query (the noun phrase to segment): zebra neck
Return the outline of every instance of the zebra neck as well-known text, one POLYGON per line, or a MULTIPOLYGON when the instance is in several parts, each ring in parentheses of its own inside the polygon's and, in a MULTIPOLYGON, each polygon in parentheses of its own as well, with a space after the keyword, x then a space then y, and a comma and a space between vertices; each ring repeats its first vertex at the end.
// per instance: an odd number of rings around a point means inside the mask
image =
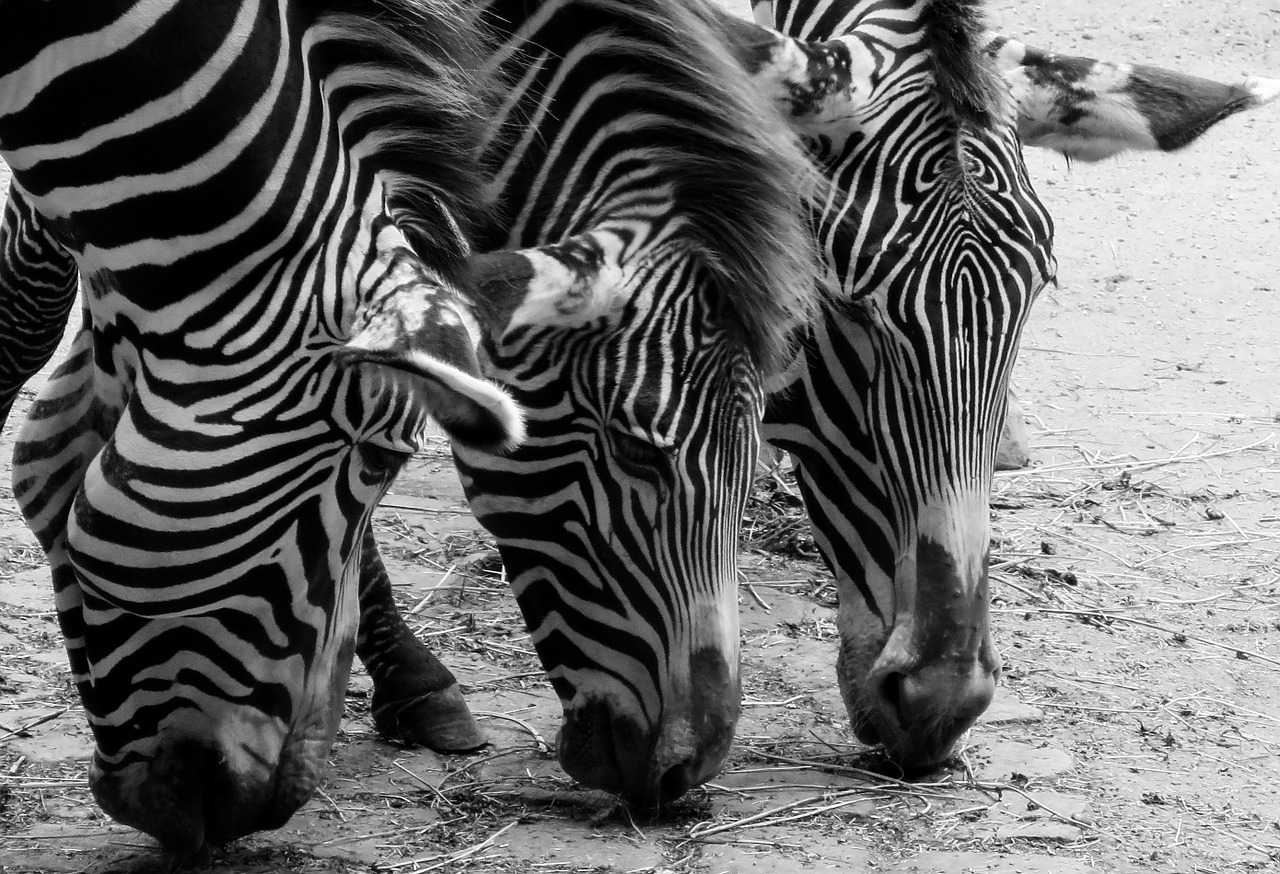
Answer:
MULTIPOLYGON (((61 242, 75 255, 84 275, 111 274, 113 290, 141 311, 155 311, 192 296, 245 292, 264 282, 276 255, 316 232, 323 210, 342 212, 310 193, 322 179, 345 178, 338 191, 355 203, 374 194, 372 174, 361 174, 335 147, 334 123, 297 40, 281 40, 281 31, 291 27, 283 0, 248 0, 235 4, 118 4, 118 17, 91 36, 66 36, 52 62, 43 52, 0 78, 0 105, 8 110, 0 119, 0 142, 15 179, 39 212, 57 225, 61 242)), ((37 35, 54 42, 58 31, 37 35)))

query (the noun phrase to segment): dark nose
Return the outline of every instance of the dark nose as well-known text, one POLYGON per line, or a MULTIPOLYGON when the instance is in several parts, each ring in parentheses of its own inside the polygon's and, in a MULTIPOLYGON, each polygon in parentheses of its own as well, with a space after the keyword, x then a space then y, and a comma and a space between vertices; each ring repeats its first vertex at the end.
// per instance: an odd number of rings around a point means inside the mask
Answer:
POLYGON ((892 758, 915 769, 931 768, 950 755, 956 741, 988 707, 994 695, 998 673, 979 659, 934 661, 908 672, 886 669, 876 672, 875 681, 878 716, 875 735, 892 758))
POLYGON ((719 653, 696 657, 689 683, 681 693, 669 692, 661 718, 654 724, 637 717, 639 710, 624 710, 614 698, 588 698, 567 709, 558 744, 559 759, 566 772, 585 785, 621 796, 629 805, 648 812, 678 798, 717 774, 728 755, 740 709, 740 689, 736 670, 730 671, 719 653))
POLYGON ((112 767, 97 753, 91 766, 89 783, 96 800, 111 818, 153 836, 166 850, 179 855, 191 855, 207 845, 219 845, 255 831, 280 828, 307 799, 318 782, 319 770, 312 774, 289 774, 297 767, 266 767, 260 762, 247 772, 230 768, 227 754, 199 740, 183 739, 162 745, 148 761, 112 767))
POLYGON ((569 775, 588 787, 603 790, 619 796, 634 808, 648 812, 680 797, 718 772, 730 749, 736 717, 703 722, 696 731, 686 718, 672 718, 655 727, 643 726, 628 716, 615 716, 603 702, 589 702, 576 707, 567 715, 559 737, 558 750, 561 765, 569 775))

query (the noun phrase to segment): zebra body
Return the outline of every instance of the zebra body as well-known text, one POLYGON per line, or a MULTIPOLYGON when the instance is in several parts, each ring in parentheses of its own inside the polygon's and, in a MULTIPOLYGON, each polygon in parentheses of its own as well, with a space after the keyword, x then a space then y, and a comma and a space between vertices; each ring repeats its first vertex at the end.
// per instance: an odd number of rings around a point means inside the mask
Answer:
MULTIPOLYGON (((560 58, 555 87, 490 108, 488 87, 463 73, 480 65, 473 9, 409 0, 374 22, 374 6, 259 0, 118 2, 79 16, 24 15, 0 45, 0 153, 15 170, 7 232, 35 232, 62 285, 46 295, 27 260, 6 259, 0 291, 60 324, 74 262, 85 286, 85 325, 24 424, 14 462, 15 493, 48 554, 72 668, 98 744, 90 780, 109 813, 182 851, 283 822, 316 785, 335 726, 353 646, 375 654, 403 643, 388 624, 356 635, 356 602, 388 598, 367 518, 432 416, 464 447, 504 448, 522 440, 525 426, 508 396, 478 376, 478 358, 532 408, 530 453, 495 462, 461 449, 469 482, 488 485, 479 514, 498 534, 543 658, 567 704, 561 756, 581 779, 648 805, 704 779, 724 757, 737 711, 734 547, 762 406, 759 372, 783 355, 790 329, 813 309, 813 263, 793 187, 809 173, 806 159, 757 94, 734 80, 731 57, 705 9, 615 3, 494 6, 524 43, 547 16, 595 12, 584 37, 599 53, 560 58), (478 120, 502 116, 508 129, 549 92, 596 96, 614 61, 648 107, 613 120, 635 148, 593 140, 591 118, 560 126, 556 141, 524 144, 524 161, 569 161, 573 148, 602 161, 560 192, 495 182, 488 198, 557 217, 487 234, 523 250, 468 257, 468 237, 485 238, 476 158, 517 154, 506 139, 481 137, 478 120), (756 216, 729 234, 706 214, 720 207, 756 216), (85 89, 97 100, 70 122, 64 110, 85 89), (715 146, 731 150, 742 166, 717 165, 715 146), (613 51, 655 47, 636 64, 613 51), (759 182, 728 188, 744 165, 759 182)), ((14 390, 46 353, 41 345, 0 376, 14 390)))

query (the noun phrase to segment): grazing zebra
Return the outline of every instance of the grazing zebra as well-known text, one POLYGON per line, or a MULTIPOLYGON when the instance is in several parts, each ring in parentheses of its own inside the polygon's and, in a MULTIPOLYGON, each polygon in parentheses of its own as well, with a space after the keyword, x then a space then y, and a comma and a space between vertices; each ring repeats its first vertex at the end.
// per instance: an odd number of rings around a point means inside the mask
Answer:
MULTIPOLYGON (((301 31, 303 11, 272 2, 97 3, 76 12, 38 2, 7 8, 0 55, 0 153, 13 172, 3 263, 7 312, 65 319, 74 263, 85 285, 84 326, 32 409, 15 447, 13 474, 17 503, 48 555, 69 663, 97 743, 89 783, 106 812, 181 851, 283 823, 314 789, 338 724, 354 641, 361 531, 399 464, 419 446, 430 417, 461 442, 494 449, 514 446, 523 434, 519 409, 501 389, 480 377, 475 351, 479 327, 455 284, 465 267, 459 229, 479 220, 476 89, 454 60, 476 55, 472 36, 429 6, 415 23, 434 35, 430 92, 388 114, 357 77, 322 79, 334 53, 380 61, 356 41, 301 31), (385 178, 398 175, 455 219, 421 224, 424 258, 415 254, 387 211, 385 178), (421 151, 398 154, 391 121, 429 134, 421 151)), ((538 321, 517 292, 506 309, 486 314, 486 327, 538 321)), ((40 330, 26 369, 49 350, 40 330)))
MULTIPOLYGON (((0 252, 0 330, 27 349, 0 362, 0 396, 6 402, 51 352, 42 338, 67 318, 77 268, 84 285, 85 327, 31 411, 15 452, 14 492, 47 552, 74 676, 98 743, 90 782, 104 810, 181 851, 283 823, 315 787, 335 728, 352 649, 386 659, 374 682, 421 669, 393 622, 368 622, 355 637, 356 583, 362 607, 389 596, 367 518, 433 415, 462 447, 511 447, 525 432, 512 399, 476 375, 477 355, 530 408, 528 448, 495 464, 472 448, 459 453, 479 514, 498 535, 543 660, 566 704, 561 759, 578 778, 646 805, 679 794, 720 766, 738 713, 735 542, 757 440, 762 373, 784 356, 791 331, 816 309, 815 260, 796 191, 813 172, 800 147, 742 78, 703 4, 580 2, 463 8, 429 0, 115 3, 77 15, 17 9, 0 42, 0 153, 15 171, 0 252), (517 219, 487 232, 474 160, 484 151, 497 165, 489 189, 517 219), (466 236, 528 248, 467 258, 466 236), (476 14, 507 28, 500 47, 479 41, 476 14), (503 80, 515 55, 540 59, 521 80, 503 80), (506 139, 540 116, 535 143, 506 139), (526 168, 518 185, 502 181, 518 154, 526 168), (481 46, 498 69, 477 83, 481 46), (502 120, 486 139, 478 121, 502 120), (573 24, 567 42, 550 23, 573 24)), ((469 731, 428 717, 427 734, 469 731)), ((434 701, 453 717, 461 699, 434 701)))
POLYGON ((983 34, 977 0, 783 0, 754 4, 756 20, 798 38, 789 40, 726 16, 721 25, 736 35, 751 79, 770 94, 810 143, 812 153, 833 185, 815 217, 817 240, 842 302, 827 309, 766 406, 765 438, 791 452, 817 543, 838 584, 840 645, 837 676, 856 733, 908 768, 925 768, 942 760, 990 701, 1000 669, 988 618, 989 492, 1009 377, 1030 303, 1055 272, 1051 221, 1028 179, 1018 138, 1090 160, 1128 148, 1178 148, 1219 119, 1269 97, 1275 85, 1263 79, 1228 87, 1165 71, 1048 55, 983 34))
MULTIPOLYGON (((557 270, 585 296, 616 286, 626 295, 594 332, 528 331, 485 346, 488 372, 507 385, 528 415, 528 439, 518 451, 500 458, 458 447, 455 458, 473 512, 495 538, 534 644, 566 712, 558 754, 568 774, 645 807, 679 796, 716 772, 728 751, 739 709, 736 545, 755 458, 764 399, 758 376, 790 354, 788 339, 816 310, 816 255, 797 189, 816 176, 800 145, 765 97, 745 81, 712 7, 703 0, 492 0, 479 7, 494 36, 486 76, 510 84, 486 138, 487 194, 502 219, 477 238, 478 249, 522 250, 557 270)), ((481 292, 518 280, 529 267, 501 253, 473 278, 481 292)), ((395 615, 388 598, 380 616, 395 615)))

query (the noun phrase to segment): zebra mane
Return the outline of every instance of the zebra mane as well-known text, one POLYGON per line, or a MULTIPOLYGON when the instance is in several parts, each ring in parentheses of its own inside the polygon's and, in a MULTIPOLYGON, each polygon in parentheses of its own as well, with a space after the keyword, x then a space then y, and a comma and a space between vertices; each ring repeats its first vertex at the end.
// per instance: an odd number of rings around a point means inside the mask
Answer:
POLYGON ((961 123, 983 128, 991 127, 1005 99, 1005 90, 999 75, 982 52, 984 25, 981 0, 931 0, 923 10, 921 20, 933 63, 933 70, 937 94, 944 107, 961 123))
MULTIPOLYGON (((726 315, 758 366, 769 373, 781 366, 791 350, 794 333, 815 315, 820 301, 818 277, 822 267, 808 223, 807 202, 822 181, 796 136, 744 78, 708 0, 581 0, 603 12, 646 45, 646 66, 660 87, 661 113, 670 119, 670 147, 647 152, 672 181, 691 236, 723 294, 726 315)), ((495 206, 485 206, 481 144, 503 82, 481 77, 491 45, 478 0, 308 0, 318 44, 322 42, 334 95, 356 120, 347 127, 383 167, 397 216, 421 255, 446 272, 461 263, 466 249, 441 232, 452 229, 475 241, 493 221, 495 206)))
POLYGON ((452 0, 310 0, 304 3, 313 18, 311 29, 337 112, 345 112, 349 144, 366 155, 382 173, 393 215, 424 261, 448 275, 457 277, 474 238, 492 219, 483 195, 486 175, 480 161, 483 136, 497 100, 496 86, 479 76, 490 46, 471 4, 452 0))
POLYGON ((736 328, 747 351, 766 374, 782 368, 791 353, 794 333, 815 318, 822 301, 819 279, 822 269, 808 217, 808 206, 822 180, 796 135, 744 76, 716 9, 704 0, 590 0, 589 5, 605 10, 630 34, 639 34, 646 46, 645 65, 661 88, 659 112, 670 118, 669 146, 648 152, 675 184, 677 201, 688 222, 684 232, 692 236, 722 295, 729 322, 736 328))

